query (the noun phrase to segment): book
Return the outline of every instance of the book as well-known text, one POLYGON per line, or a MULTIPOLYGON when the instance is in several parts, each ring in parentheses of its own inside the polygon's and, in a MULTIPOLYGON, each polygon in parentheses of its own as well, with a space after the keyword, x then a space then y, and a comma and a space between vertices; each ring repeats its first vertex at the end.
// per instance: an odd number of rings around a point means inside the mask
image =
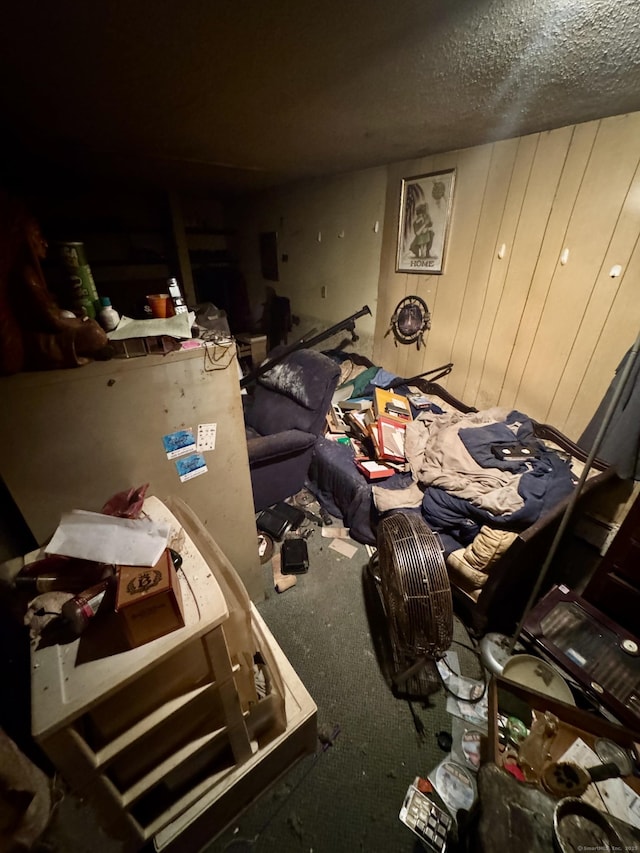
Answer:
POLYGON ((402 423, 392 418, 385 416, 380 416, 377 421, 378 441, 377 453, 378 459, 394 462, 405 462, 405 453, 404 449, 406 422, 402 423))
POLYGON ((327 414, 326 419, 328 429, 330 433, 346 434, 347 430, 347 425, 340 410, 336 405, 332 405, 327 414))
POLYGON ((397 419, 395 420, 408 421, 412 420, 411 408, 407 397, 397 394, 390 390, 378 388, 374 389, 374 411, 377 418, 384 416, 397 419))
POLYGON ((413 407, 420 409, 424 409, 428 408, 432 405, 432 401, 427 395, 420 393, 416 393, 408 395, 408 399, 413 407))
POLYGON ((352 398, 341 401, 338 404, 342 410, 364 410, 373 407, 373 400, 370 398, 360 397, 362 398, 352 398))
POLYGON ((350 411, 345 413, 345 419, 350 428, 358 437, 365 438, 369 437, 368 425, 374 422, 372 408, 362 411, 350 411))
POLYGON ((394 474, 395 470, 389 466, 383 464, 374 460, 368 459, 363 459, 355 461, 356 466, 364 475, 369 480, 384 479, 394 474))

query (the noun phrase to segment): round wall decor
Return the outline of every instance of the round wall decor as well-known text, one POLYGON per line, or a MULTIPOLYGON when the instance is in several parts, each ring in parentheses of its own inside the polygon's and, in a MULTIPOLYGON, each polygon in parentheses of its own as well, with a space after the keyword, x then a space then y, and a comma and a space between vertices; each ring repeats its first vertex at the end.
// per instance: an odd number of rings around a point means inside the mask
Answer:
POLYGON ((395 338, 395 343, 410 344, 415 342, 418 350, 424 345, 424 332, 431 328, 431 319, 428 307, 424 300, 417 296, 407 296, 399 302, 391 318, 390 325, 385 336, 392 330, 395 338))

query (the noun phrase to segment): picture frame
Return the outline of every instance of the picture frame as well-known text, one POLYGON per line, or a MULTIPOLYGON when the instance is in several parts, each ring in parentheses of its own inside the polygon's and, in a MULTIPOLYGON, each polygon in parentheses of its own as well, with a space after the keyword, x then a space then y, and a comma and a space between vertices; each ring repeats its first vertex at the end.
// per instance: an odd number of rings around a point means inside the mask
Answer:
POLYGON ((452 209, 456 169, 450 169, 402 179, 401 185, 396 265, 396 272, 427 274, 442 274, 444 270, 445 256, 452 209))

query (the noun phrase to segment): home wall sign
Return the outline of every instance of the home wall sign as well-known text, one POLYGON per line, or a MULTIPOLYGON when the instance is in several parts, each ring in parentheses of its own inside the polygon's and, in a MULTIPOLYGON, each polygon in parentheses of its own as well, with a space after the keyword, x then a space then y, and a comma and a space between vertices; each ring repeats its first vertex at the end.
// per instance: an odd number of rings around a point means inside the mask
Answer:
POLYGON ((446 245, 451 215, 455 177, 455 169, 451 169, 403 179, 401 186, 396 271, 423 274, 443 274, 446 245))

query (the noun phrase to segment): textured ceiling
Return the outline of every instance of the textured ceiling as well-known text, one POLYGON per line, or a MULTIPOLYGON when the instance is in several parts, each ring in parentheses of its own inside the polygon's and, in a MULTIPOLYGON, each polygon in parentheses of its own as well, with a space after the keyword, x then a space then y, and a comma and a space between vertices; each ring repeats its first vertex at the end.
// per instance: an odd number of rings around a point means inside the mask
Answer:
POLYGON ((638 0, 322 0, 292 3, 285 0, 111 0, 101 3, 66 0, 14 0, 0 27, 0 104, 6 125, 30 157, 45 156, 48 162, 117 178, 133 178, 171 187, 237 191, 383 164, 640 109, 640 17, 638 0))

